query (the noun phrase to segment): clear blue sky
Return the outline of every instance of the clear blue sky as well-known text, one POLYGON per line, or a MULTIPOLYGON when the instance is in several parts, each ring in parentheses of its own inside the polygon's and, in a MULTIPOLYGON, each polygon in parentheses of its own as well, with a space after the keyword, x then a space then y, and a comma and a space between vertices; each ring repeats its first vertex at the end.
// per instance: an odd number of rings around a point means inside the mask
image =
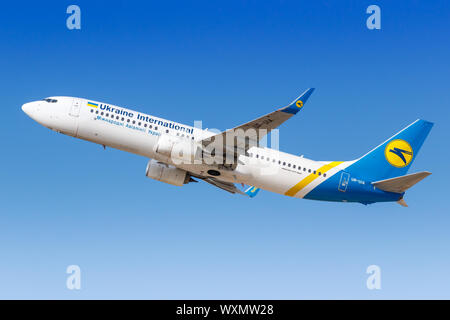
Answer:
POLYGON ((4 3, 0 12, 0 83, 2 90, 2 142, 0 206, 0 298, 208 298, 365 298, 450 298, 450 218, 448 208, 449 104, 450 2, 446 1, 139 1, 49 1, 4 3), (254 200, 228 194, 203 183, 192 184, 179 188, 147 179, 144 174, 147 159, 57 134, 32 121, 19 109, 23 103, 54 95, 78 96, 130 107, 150 114, 188 124, 201 119, 206 127, 227 129, 285 105, 310 86, 317 88, 302 113, 283 125, 280 130, 281 150, 319 160, 349 160, 360 156, 419 117, 436 123, 410 171, 430 170, 434 174, 410 190, 405 197, 409 209, 393 203, 370 205, 327 203, 295 199, 263 191, 254 200), (373 264, 381 266, 383 290, 371 291, 366 288, 366 267, 373 264), (66 7, 78 3, 82 13, 82 30, 72 32, 66 28, 66 7), (66 290, 66 266, 73 264, 81 266, 82 290, 66 290), (382 29, 371 31, 366 28, 366 9, 371 3, 381 6, 382 29))

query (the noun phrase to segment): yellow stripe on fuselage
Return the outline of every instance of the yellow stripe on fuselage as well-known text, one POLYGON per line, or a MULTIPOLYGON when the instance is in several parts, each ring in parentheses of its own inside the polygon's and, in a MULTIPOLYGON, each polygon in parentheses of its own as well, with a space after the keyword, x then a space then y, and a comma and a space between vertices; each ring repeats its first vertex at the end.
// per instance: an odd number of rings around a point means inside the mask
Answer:
POLYGON ((316 174, 312 173, 310 174, 295 185, 286 192, 285 195, 290 196, 295 196, 298 192, 316 179, 320 177, 318 174, 320 171, 321 175, 326 172, 344 162, 340 161, 335 161, 330 163, 323 166, 316 170, 316 174))

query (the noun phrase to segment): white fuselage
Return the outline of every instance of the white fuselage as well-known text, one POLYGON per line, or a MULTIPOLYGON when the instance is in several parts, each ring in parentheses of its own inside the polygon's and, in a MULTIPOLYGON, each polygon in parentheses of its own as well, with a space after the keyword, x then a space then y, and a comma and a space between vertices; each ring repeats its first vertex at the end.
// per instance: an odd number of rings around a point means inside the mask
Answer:
POLYGON ((240 155, 236 166, 231 170, 225 167, 212 164, 198 164, 174 162, 172 158, 159 154, 156 149, 159 139, 169 139, 194 147, 200 141, 216 133, 171 121, 132 110, 91 100, 69 97, 52 97, 45 100, 24 104, 23 109, 32 119, 51 129, 78 138, 136 154, 170 164, 199 176, 209 176, 208 171, 213 168, 219 175, 220 180, 229 182, 246 184, 277 193, 302 198, 316 186, 341 170, 345 169, 351 162, 335 162, 333 166, 326 167, 331 162, 315 161, 269 148, 251 147, 246 155, 240 155), (291 190, 295 186, 306 180, 309 184, 298 186, 298 190, 291 190))

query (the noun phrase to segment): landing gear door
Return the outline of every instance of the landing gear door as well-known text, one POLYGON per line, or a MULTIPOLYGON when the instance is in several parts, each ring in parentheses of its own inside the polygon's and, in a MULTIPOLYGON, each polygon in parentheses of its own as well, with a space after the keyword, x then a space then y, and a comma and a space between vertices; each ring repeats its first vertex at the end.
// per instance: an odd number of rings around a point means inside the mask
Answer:
POLYGON ((350 174, 346 172, 342 172, 338 188, 338 190, 342 192, 346 192, 347 189, 350 176, 350 174))
POLYGON ((81 101, 82 100, 74 98, 76 99, 73 99, 72 106, 70 108, 69 115, 74 117, 78 117, 80 113, 81 105, 81 101))

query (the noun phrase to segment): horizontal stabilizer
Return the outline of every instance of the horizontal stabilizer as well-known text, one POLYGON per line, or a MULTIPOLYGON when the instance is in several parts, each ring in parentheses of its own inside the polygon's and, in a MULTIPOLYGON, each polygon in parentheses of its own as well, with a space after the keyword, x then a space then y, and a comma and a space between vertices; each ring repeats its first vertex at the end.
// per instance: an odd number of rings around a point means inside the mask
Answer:
POLYGON ((431 172, 423 171, 425 172, 420 172, 398 177, 377 181, 372 183, 377 188, 385 191, 397 193, 402 193, 417 183, 431 174, 431 172))
POLYGON ((404 207, 408 207, 408 206, 403 198, 399 200, 398 199, 397 203, 404 207))

